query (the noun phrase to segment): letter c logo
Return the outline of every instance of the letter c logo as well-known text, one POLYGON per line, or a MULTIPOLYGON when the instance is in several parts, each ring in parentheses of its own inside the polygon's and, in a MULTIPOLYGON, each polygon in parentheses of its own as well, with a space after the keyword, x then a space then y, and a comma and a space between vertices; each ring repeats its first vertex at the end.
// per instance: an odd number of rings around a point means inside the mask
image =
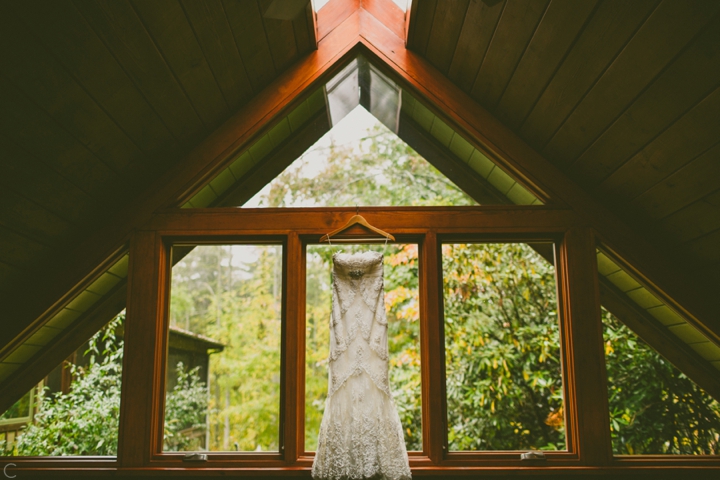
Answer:
POLYGON ((9 463, 5 465, 3 469, 3 472, 6 478, 14 478, 18 475, 12 475, 12 476, 8 474, 7 469, 12 465, 13 467, 17 465, 13 463, 9 463))

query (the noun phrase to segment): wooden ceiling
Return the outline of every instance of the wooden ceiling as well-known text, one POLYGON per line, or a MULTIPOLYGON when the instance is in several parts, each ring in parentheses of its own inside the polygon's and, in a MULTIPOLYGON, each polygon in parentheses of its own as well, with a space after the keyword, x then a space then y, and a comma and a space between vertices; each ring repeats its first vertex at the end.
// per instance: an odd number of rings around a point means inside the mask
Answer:
MULTIPOLYGON (((720 3, 715 1, 473 0, 413 1, 407 21, 390 0, 333 0, 318 14, 317 31, 308 0, 295 1, 302 7, 292 19, 273 18, 272 0, 159 0, 65 1, 0 2, 0 199, 0 300, 8 338, 0 338, 0 351, 29 324, 62 304, 64 298, 154 210, 191 194, 191 189, 205 184, 241 143, 255 139, 290 106, 358 44, 408 74, 406 80, 422 95, 447 90, 447 111, 467 110, 456 118, 471 118, 501 132, 503 148, 536 160, 532 175, 538 178, 543 164, 563 173, 669 257, 693 266, 699 277, 720 286, 720 202, 720 92, 720 3), (495 128, 496 121, 465 97, 466 93, 505 125, 495 128), (406 26, 408 51, 402 47, 406 26)), ((555 184, 576 187, 563 178, 555 184)))
POLYGON ((0 186, 0 292, 5 292, 23 277, 40 274, 49 260, 93 231, 104 226, 118 210, 148 186, 292 64, 315 48, 315 27, 309 3, 291 21, 267 17, 270 0, 234 1, 157 0, 147 1, 114 0, 105 2, 52 0, 48 1, 0 2, 0 186))
POLYGON ((720 3, 712 0, 602 0, 421 0, 412 3, 407 47, 423 56, 453 82, 604 205, 635 226, 655 244, 692 265, 705 280, 720 285, 720 198, 720 3))

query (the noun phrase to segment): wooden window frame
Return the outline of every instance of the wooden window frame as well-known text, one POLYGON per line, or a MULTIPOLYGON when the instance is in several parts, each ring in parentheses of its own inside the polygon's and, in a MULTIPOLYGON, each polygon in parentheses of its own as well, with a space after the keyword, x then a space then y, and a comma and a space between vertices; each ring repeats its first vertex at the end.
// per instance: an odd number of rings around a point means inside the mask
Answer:
MULTIPOLYGON (((423 453, 409 456, 413 475, 434 475, 518 472, 529 474, 622 472, 649 473, 660 467, 681 472, 719 469, 720 460, 712 456, 639 456, 630 460, 612 455, 596 256, 596 235, 586 219, 569 209, 551 206, 480 206, 476 207, 365 207, 362 212, 369 222, 394 234, 400 242, 418 243, 420 297, 423 453), (567 451, 549 452, 545 462, 520 461, 519 452, 446 452, 445 397, 431 392, 444 392, 444 341, 441 334, 429 335, 424 332, 443 332, 441 245, 458 239, 475 242, 513 242, 552 241, 555 245, 555 263, 563 359, 563 379, 567 451)), ((354 213, 355 208, 303 208, 269 209, 208 208, 159 211, 143 228, 135 231, 131 237, 121 410, 117 459, 83 458, 11 459, 19 470, 72 470, 78 473, 123 472, 149 475, 183 471, 197 475, 235 474, 273 476, 308 475, 314 457, 304 452, 305 310, 305 248, 354 213), (264 241, 283 245, 283 323, 281 365, 281 452, 268 454, 208 452, 209 461, 201 463, 184 462, 180 453, 162 452, 165 359, 170 269, 170 247, 176 243, 253 244, 264 241)))

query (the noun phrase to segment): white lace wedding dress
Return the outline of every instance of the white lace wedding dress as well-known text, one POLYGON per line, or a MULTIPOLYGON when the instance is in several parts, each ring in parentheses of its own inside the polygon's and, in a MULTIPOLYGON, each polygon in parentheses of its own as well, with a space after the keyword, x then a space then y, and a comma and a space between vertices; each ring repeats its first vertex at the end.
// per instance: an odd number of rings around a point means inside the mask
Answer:
POLYGON ((382 253, 368 251, 354 254, 334 254, 333 259, 333 298, 332 302, 328 396, 318 438, 318 446, 312 469, 312 478, 334 480, 375 478, 393 480, 403 480, 411 478, 401 424, 389 387, 387 328, 384 300, 382 253))

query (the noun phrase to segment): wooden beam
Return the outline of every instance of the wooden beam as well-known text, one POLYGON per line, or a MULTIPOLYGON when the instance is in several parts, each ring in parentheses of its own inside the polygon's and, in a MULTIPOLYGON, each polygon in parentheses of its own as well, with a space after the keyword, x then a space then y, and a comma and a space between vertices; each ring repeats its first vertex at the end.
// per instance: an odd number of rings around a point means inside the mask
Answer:
MULTIPOLYGON (((568 228, 579 225, 573 212, 550 207, 488 206, 484 207, 399 207, 362 207, 361 214, 373 225, 399 235, 416 235, 433 229, 440 233, 482 233, 495 234, 512 232, 518 234, 561 234, 568 228)), ((333 207, 329 208, 297 208, 287 209, 265 208, 233 208, 187 209, 157 213, 147 227, 158 230, 161 235, 198 237, 202 235, 282 235, 292 232, 319 237, 346 221, 348 216, 355 213, 355 207, 333 207)))
POLYGON ((565 412, 568 448, 574 449, 579 456, 581 463, 587 465, 608 465, 612 458, 607 387, 607 376, 605 368, 597 268, 594 233, 588 228, 572 228, 566 233, 559 252, 558 278, 561 284, 558 290, 560 296, 561 326, 564 356, 563 363, 565 398, 565 405, 577 407, 565 412))
POLYGON ((361 41, 368 50, 368 56, 416 95, 425 98, 434 105, 436 114, 449 120, 456 130, 465 134, 466 139, 476 141, 476 146, 486 151, 507 171, 540 198, 549 202, 569 205, 593 227, 603 243, 623 258, 644 281, 670 305, 707 336, 720 343, 720 323, 711 287, 694 280, 693 272, 688 270, 684 264, 662 252, 631 227, 596 201, 579 186, 455 85, 418 54, 404 47, 403 41, 372 16, 360 10, 362 28, 361 41))
POLYGON ((164 261, 164 248, 155 232, 139 231, 133 235, 130 245, 130 261, 128 273, 127 305, 125 328, 126 339, 124 349, 118 449, 118 462, 121 467, 134 467, 148 465, 153 449, 163 438, 156 438, 160 431, 156 422, 163 422, 162 409, 158 398, 164 391, 164 376, 160 366, 164 359, 158 358, 159 344, 165 344, 162 334, 165 326, 157 318, 165 318, 158 309, 162 302, 164 275, 156 268, 164 261))
POLYGON ((423 441, 423 449, 433 463, 440 464, 447 454, 447 429, 445 367, 445 343, 443 335, 442 288, 442 271, 441 246, 434 231, 426 235, 421 247, 421 257, 419 274, 420 290, 428 293, 420 298, 420 313, 421 329, 424 333, 420 335, 421 361, 421 378, 423 441))

